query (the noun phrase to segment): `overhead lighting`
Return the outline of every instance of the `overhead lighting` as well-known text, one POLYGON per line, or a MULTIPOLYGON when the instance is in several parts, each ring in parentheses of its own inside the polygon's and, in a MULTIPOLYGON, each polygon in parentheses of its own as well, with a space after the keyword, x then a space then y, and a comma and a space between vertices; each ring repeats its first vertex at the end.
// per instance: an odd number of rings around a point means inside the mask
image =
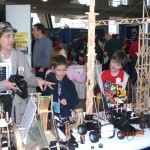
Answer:
POLYGON ((147 3, 147 7, 150 7, 150 1, 148 0, 145 2, 147 3))
POLYGON ((89 1, 91 0, 70 0, 69 2, 71 3, 84 5, 89 5, 89 1))
POLYGON ((89 5, 90 1, 88 0, 78 0, 79 3, 83 5, 89 5))
POLYGON ((42 0, 43 2, 47 2, 49 0, 42 0))

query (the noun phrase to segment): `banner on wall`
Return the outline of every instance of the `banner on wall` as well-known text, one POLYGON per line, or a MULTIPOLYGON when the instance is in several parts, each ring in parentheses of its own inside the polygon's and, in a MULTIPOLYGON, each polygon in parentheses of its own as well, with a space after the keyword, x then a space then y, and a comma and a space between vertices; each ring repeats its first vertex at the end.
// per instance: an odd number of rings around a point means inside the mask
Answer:
POLYGON ((15 49, 17 50, 21 50, 24 54, 28 54, 28 33, 26 32, 17 32, 15 35, 15 49))

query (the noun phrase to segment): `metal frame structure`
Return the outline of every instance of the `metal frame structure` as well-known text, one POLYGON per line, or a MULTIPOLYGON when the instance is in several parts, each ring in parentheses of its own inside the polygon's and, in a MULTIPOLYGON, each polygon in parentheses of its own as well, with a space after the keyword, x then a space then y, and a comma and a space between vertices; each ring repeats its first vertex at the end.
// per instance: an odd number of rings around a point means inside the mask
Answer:
MULTIPOLYGON (((148 17, 144 18, 130 18, 126 19, 128 18, 122 19, 124 18, 120 19, 116 19, 114 22, 114 24, 141 24, 150 23, 150 18, 148 17)), ((107 25, 108 25, 110 20, 100 20, 96 21, 96 26, 107 25)))

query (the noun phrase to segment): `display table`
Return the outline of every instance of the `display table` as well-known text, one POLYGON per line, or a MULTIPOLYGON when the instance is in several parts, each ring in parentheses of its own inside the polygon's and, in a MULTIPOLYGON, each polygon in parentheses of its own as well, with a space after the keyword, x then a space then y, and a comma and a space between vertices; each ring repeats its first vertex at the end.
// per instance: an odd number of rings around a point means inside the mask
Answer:
MULTIPOLYGON (((78 94, 78 98, 81 99, 85 99, 86 95, 86 82, 82 83, 80 83, 76 81, 74 81, 75 86, 78 94)), ((70 65, 72 66, 68 66, 74 69, 78 72, 81 73, 85 70, 85 66, 81 65, 70 65)))
MULTIPOLYGON (((104 139, 100 138, 98 143, 92 143, 89 139, 89 130, 88 132, 85 136, 85 144, 81 144, 81 142, 77 142, 79 143, 79 147, 75 149, 78 150, 91 150, 91 146, 94 146, 94 149, 96 150, 100 149, 105 150, 139 150, 150 146, 150 131, 148 128, 144 129, 144 135, 138 135, 134 137, 132 136, 126 137, 122 140, 118 139, 117 134, 117 129, 115 129, 115 137, 113 138, 106 138, 104 139), (103 144, 103 148, 99 148, 99 144, 103 144)), ((73 133, 73 135, 76 139, 76 141, 80 141, 80 135, 77 133, 73 133)), ((140 125, 136 125, 135 128, 138 128, 139 126, 140 125)))

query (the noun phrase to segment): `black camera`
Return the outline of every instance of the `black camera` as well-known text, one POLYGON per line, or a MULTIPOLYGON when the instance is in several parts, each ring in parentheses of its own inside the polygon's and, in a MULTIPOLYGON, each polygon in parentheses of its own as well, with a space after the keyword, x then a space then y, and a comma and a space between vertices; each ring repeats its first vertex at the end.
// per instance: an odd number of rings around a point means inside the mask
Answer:
POLYGON ((18 85, 19 90, 15 91, 14 92, 19 96, 24 99, 28 97, 27 82, 25 81, 23 76, 16 74, 18 75, 11 75, 9 79, 10 82, 15 83, 16 83, 17 87, 18 85))

